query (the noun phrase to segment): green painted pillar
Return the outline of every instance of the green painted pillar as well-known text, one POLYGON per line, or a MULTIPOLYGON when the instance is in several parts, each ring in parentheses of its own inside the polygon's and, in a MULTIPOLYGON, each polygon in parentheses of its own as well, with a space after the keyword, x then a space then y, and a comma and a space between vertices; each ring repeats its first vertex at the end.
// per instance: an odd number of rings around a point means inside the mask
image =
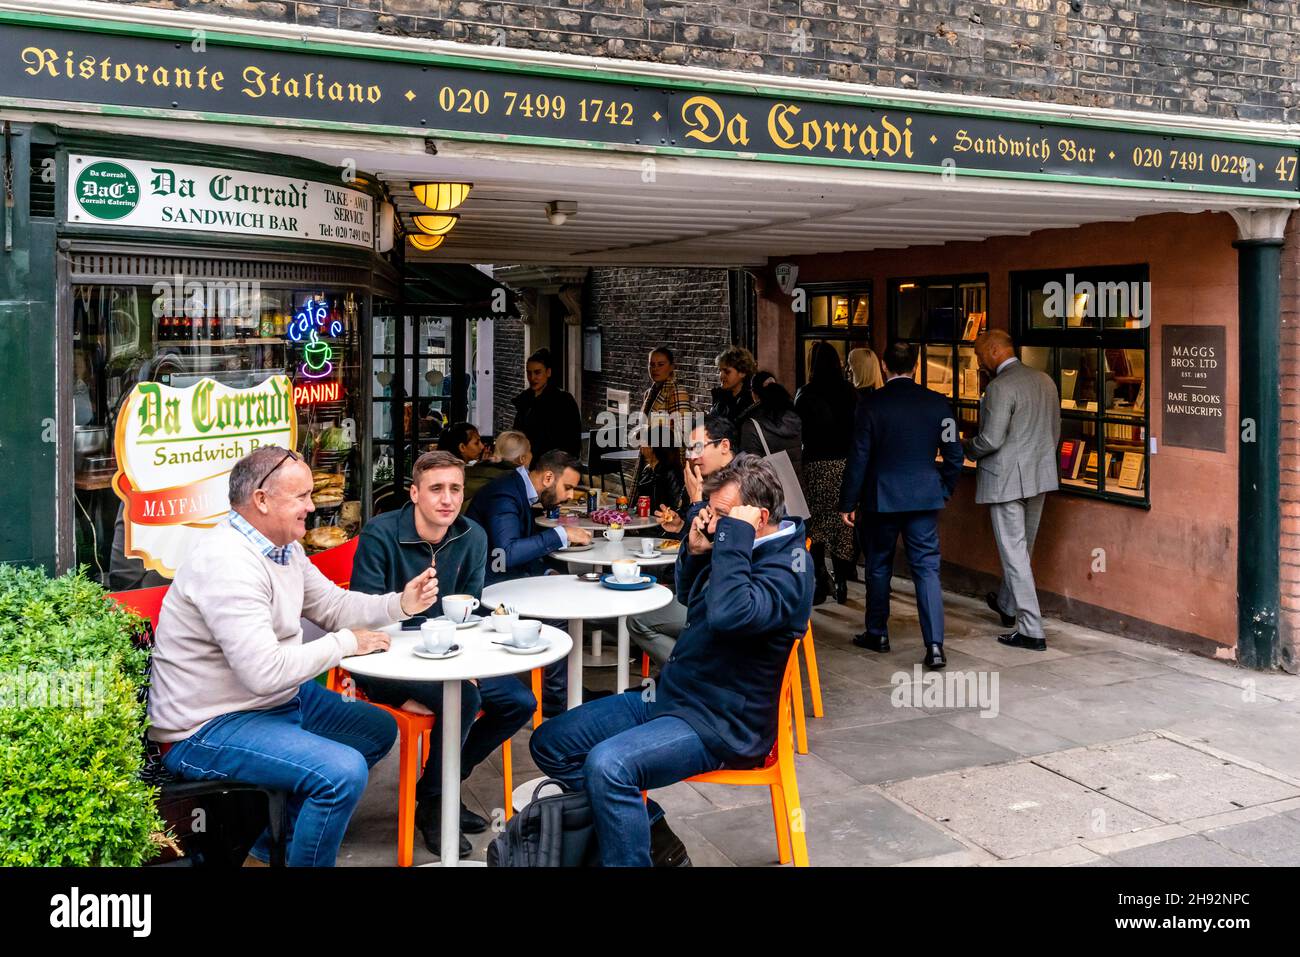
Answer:
POLYGON ((1279 652, 1281 503, 1280 498, 1280 336, 1281 238, 1237 240, 1239 275, 1239 365, 1240 393, 1238 515, 1238 661, 1247 668, 1266 669, 1275 666, 1279 652))

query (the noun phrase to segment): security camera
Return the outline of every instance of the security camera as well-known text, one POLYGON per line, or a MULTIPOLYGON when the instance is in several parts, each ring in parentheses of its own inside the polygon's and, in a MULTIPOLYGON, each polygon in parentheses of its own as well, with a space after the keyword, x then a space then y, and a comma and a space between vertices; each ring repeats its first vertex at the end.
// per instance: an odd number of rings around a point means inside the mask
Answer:
POLYGON ((546 213, 548 220, 552 225, 557 226, 564 224, 569 216, 577 215, 577 203, 573 201, 557 201, 546 203, 546 213))

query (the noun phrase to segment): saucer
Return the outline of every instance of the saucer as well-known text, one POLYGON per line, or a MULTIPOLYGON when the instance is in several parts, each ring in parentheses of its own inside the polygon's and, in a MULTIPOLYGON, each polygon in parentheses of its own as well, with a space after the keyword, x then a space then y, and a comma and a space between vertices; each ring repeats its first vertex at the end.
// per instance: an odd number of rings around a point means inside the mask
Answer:
POLYGON ((655 583, 655 579, 647 575, 641 575, 637 580, 630 582, 621 582, 611 573, 601 578, 601 585, 616 590, 640 590, 652 587, 655 583))
POLYGON ((453 644, 446 652, 440 653, 432 653, 424 650, 418 647, 412 649, 413 653, 418 657, 430 660, 443 660, 455 657, 462 653, 463 649, 459 644, 453 644))
POLYGON ((509 653, 521 655, 527 655, 536 654, 546 650, 550 647, 551 643, 549 638, 543 637, 538 643, 527 648, 519 648, 510 644, 500 643, 499 646, 509 653))
MULTIPOLYGON (((476 614, 471 614, 466 621, 458 623, 452 622, 458 630, 469 628, 481 623, 484 617, 476 614)), ((435 619, 429 619, 432 621, 452 621, 445 614, 435 619)))

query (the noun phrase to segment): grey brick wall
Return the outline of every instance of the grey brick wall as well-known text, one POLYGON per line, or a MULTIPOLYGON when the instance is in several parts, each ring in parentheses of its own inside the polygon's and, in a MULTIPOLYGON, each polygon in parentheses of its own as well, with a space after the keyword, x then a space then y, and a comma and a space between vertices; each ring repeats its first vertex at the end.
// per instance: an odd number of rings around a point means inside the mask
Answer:
POLYGON ((480 428, 489 429, 495 434, 512 427, 516 411, 510 400, 526 386, 525 367, 525 357, 523 348, 524 332, 524 319, 496 319, 493 331, 493 409, 495 423, 480 426, 480 428))
POLYGON ((1076 12, 1070 0, 853 0, 844 3, 819 0, 551 0, 545 4, 488 0, 353 0, 309 3, 290 0, 145 0, 144 5, 309 25, 747 71, 765 74, 822 78, 886 86, 1160 112, 1281 121, 1299 119, 1300 6, 1291 0, 1082 0, 1076 12))
POLYGON ((602 373, 583 373, 583 405, 585 414, 605 408, 606 388, 629 389, 632 408, 637 409, 649 382, 645 364, 650 350, 665 345, 674 352, 678 379, 689 392, 698 411, 708 410, 709 390, 717 384, 715 356, 729 345, 729 297, 726 271, 714 269, 654 269, 614 268, 592 270, 588 279, 583 322, 602 327, 602 373))

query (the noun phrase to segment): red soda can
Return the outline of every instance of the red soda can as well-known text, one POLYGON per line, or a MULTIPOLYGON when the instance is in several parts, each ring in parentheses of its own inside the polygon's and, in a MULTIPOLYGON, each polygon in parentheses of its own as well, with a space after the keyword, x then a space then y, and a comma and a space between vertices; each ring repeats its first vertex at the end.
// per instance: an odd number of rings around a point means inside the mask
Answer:
POLYGON ((637 503, 637 515, 642 518, 648 517, 650 510, 650 497, 643 495, 638 498, 637 503))

